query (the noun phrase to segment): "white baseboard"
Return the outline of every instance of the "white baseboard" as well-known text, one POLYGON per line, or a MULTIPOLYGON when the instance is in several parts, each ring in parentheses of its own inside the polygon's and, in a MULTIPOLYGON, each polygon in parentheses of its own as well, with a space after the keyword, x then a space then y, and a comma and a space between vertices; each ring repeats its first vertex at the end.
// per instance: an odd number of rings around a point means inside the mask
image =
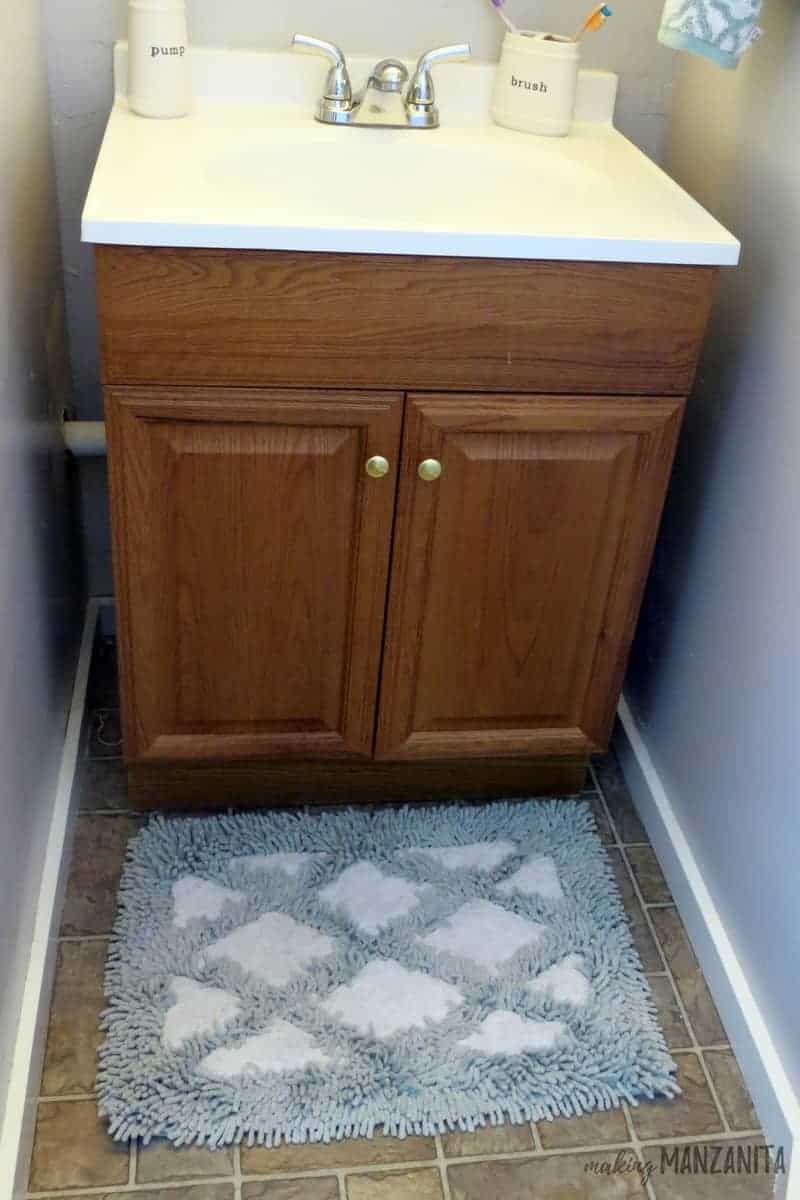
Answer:
POLYGON ((94 635, 101 605, 97 600, 90 600, 87 606, 70 708, 57 779, 29 960, 0 1136, 0 1197, 16 1200, 24 1196, 35 1127, 36 1101, 44 1056, 50 1004, 57 957, 57 940, 61 917, 74 822, 73 791, 94 635))
POLYGON ((696 860, 630 708, 623 697, 619 707, 620 728, 613 742, 632 796, 659 859, 747 1083, 768 1142, 785 1148, 787 1162, 794 1156, 787 1175, 778 1178, 778 1194, 788 1200, 800 1200, 800 1103, 784 1070, 768 1028, 701 873, 696 860))

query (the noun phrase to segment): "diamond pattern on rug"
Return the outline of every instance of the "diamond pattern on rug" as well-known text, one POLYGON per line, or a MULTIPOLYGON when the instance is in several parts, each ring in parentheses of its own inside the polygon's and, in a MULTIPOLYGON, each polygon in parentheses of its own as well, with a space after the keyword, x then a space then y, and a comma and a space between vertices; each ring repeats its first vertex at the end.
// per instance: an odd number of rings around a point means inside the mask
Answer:
POLYGON ((584 971, 584 959, 578 955, 570 955, 529 981, 526 986, 529 992, 535 995, 547 995, 557 1003, 568 1003, 578 1007, 587 1004, 591 994, 591 988, 584 971))
POLYGON ((165 1013, 162 1035, 163 1044, 170 1049, 177 1050, 189 1039, 222 1030, 239 1014, 241 1007, 239 999, 229 991, 201 984, 192 979, 183 977, 173 977, 169 988, 176 1001, 165 1013))
POLYGON ((324 860, 327 856, 323 853, 299 852, 278 852, 269 854, 259 854, 243 856, 232 859, 232 865, 241 866, 249 872, 259 873, 278 870, 291 877, 296 877, 303 867, 315 861, 324 860))
POLYGON ((217 1146, 252 1137, 269 1144, 368 1135, 377 1128, 401 1136, 471 1128, 489 1121, 542 1119, 617 1105, 625 1098, 677 1095, 674 1073, 610 867, 586 803, 562 801, 292 814, 267 812, 188 820, 155 818, 132 843, 106 975, 106 1034, 97 1081, 98 1104, 117 1139, 165 1137, 177 1143, 217 1146))
POLYGON ((475 1033, 460 1041, 458 1045, 492 1056, 504 1054, 518 1055, 528 1051, 542 1052, 553 1049, 559 1041, 569 1037, 569 1031, 561 1021, 532 1021, 521 1018, 518 1014, 508 1011, 496 1011, 486 1018, 475 1033))
POLYGON ((386 1038, 403 1029, 424 1028, 426 1023, 442 1021, 464 1001, 461 993, 453 986, 419 971, 410 971, 394 960, 376 960, 367 964, 356 976, 351 984, 338 987, 321 1006, 326 1012, 352 1026, 362 1033, 386 1038))
POLYGON ((220 916, 226 904, 244 899, 242 893, 195 876, 186 876, 175 882, 172 887, 173 903, 173 924, 180 928, 185 928, 190 921, 203 919, 214 920, 220 916))
POLYGON ((282 986, 314 959, 323 958, 334 951, 334 942, 326 935, 279 912, 269 912, 255 921, 240 927, 207 948, 204 958, 208 960, 228 959, 236 963, 245 971, 273 986, 282 986))
POLYGON ((241 1045, 235 1048, 218 1048, 202 1060, 198 1069, 201 1074, 223 1078, 232 1078, 268 1072, 286 1072, 300 1070, 312 1064, 321 1067, 328 1065, 332 1060, 321 1051, 315 1040, 300 1028, 284 1020, 278 1018, 262 1033, 249 1038, 241 1045))
POLYGON ((422 855, 440 864, 449 870, 478 870, 487 872, 492 871, 503 863, 508 857, 516 852, 516 845, 507 841, 475 843, 463 846, 452 846, 437 848, 422 848, 411 851, 404 851, 403 854, 413 853, 422 855))
POLYGON ((500 965, 508 960, 522 947, 536 944, 543 937, 544 925, 524 918, 486 900, 478 899, 463 905, 448 921, 421 940, 434 949, 467 959, 485 968, 492 974, 496 974, 500 965))
POLYGON ((374 934, 397 918, 405 916, 418 904, 424 889, 400 877, 387 875, 369 862, 358 862, 346 870, 332 883, 319 892, 320 899, 332 908, 342 909, 358 928, 369 934, 374 934))
POLYGON ((565 896, 552 858, 546 856, 528 861, 506 880, 498 884, 498 892, 503 895, 511 895, 516 891, 526 895, 539 895, 545 898, 560 900, 565 896))

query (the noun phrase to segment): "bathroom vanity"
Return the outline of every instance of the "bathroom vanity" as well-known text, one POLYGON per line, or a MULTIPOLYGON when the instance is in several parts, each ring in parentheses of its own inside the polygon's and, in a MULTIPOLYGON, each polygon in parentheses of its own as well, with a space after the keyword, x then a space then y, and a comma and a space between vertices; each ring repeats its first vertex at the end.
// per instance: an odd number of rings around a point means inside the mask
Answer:
MULTIPOLYGON (((258 85, 235 55, 204 51, 204 86, 246 91, 217 105, 209 95, 188 123, 135 120, 118 97, 86 208, 83 235, 95 244, 107 424, 125 757, 137 798, 153 807, 404 795, 569 792, 581 787, 588 756, 607 744, 719 266, 737 261, 734 239, 592 110, 561 145, 493 128, 479 116, 475 88, 491 89, 488 67, 447 67, 467 83, 449 86, 455 126, 430 152, 432 134, 323 129, 311 120, 320 65, 275 54, 296 108, 276 114, 259 163, 244 115, 258 85), (366 168, 386 184, 389 136, 395 155, 454 164, 473 152, 471 192, 442 195, 449 167, 424 204, 378 191, 367 216, 352 138, 365 134, 366 168), (525 196, 508 195, 506 212, 484 210, 490 186, 473 149, 479 135, 505 184, 516 162, 525 196), (131 177, 119 179, 124 150, 150 185, 130 204, 131 177), (208 170, 208 154, 238 165, 233 183, 208 170), (330 195, 312 194, 313 155, 330 195), (147 169, 160 158, 174 178, 155 182, 147 169), (308 140, 291 174, 286 167, 298 138, 308 140), (339 146, 346 168, 331 178, 339 146)), ((583 104, 613 104, 613 77, 586 77, 583 104)))

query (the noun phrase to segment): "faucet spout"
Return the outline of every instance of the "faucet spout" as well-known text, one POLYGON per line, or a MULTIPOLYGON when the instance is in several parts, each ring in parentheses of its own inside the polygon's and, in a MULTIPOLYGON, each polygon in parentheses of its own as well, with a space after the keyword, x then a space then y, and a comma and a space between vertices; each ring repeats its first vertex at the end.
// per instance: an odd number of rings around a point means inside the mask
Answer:
POLYGON ((354 115, 353 124, 379 126, 390 128, 405 128, 408 124, 403 93, 403 89, 409 78, 409 72, 404 63, 396 59, 383 59, 375 66, 369 76, 364 87, 354 98, 354 115))
POLYGON ((409 76, 408 70, 404 63, 398 59, 388 58, 380 61, 374 68, 367 83, 367 87, 373 87, 382 92, 391 93, 402 92, 403 86, 408 82, 409 76))

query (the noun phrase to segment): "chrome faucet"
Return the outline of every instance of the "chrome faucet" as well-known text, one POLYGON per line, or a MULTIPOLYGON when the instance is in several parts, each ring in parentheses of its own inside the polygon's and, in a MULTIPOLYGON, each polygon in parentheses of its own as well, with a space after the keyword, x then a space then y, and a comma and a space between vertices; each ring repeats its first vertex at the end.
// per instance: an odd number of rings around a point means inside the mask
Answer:
POLYGON ((431 129, 439 127, 440 117, 436 103, 432 69, 437 63, 471 57, 471 46, 467 43, 434 49, 422 55, 411 78, 405 65, 397 59, 383 59, 374 67, 362 89, 354 95, 344 54, 335 44, 306 35, 294 34, 291 44, 323 54, 331 63, 323 95, 317 107, 316 120, 327 124, 431 129))

